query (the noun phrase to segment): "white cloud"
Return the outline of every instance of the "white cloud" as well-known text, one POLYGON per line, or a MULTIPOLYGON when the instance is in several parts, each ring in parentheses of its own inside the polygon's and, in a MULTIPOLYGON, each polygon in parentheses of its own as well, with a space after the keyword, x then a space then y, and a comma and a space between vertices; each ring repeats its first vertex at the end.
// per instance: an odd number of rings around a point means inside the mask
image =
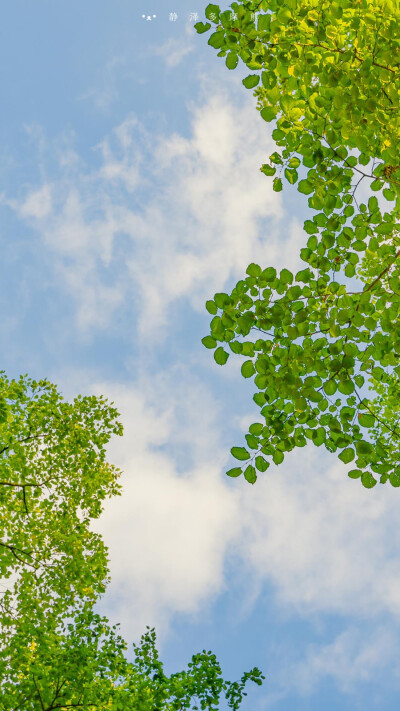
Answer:
POLYGON ((20 213, 22 217, 29 218, 35 218, 38 220, 48 217, 52 210, 51 190, 49 184, 44 184, 41 188, 30 193, 20 207, 20 213))
MULTIPOLYGON (((346 469, 331 456, 311 448, 293 453, 282 466, 270 468, 252 488, 241 478, 233 482, 223 478, 228 452, 220 443, 220 408, 204 383, 190 369, 179 366, 140 379, 133 387, 104 382, 86 390, 103 393, 115 402, 122 414, 126 434, 113 442, 109 458, 123 469, 123 495, 110 502, 99 525, 110 548, 112 583, 107 596, 107 612, 122 622, 125 636, 130 639, 138 636, 146 624, 155 624, 163 634, 176 613, 197 615, 206 609, 226 587, 225 564, 230 557, 230 589, 246 577, 246 600, 238 600, 238 615, 249 612, 249 599, 253 607, 266 586, 274 591, 275 604, 286 614, 314 620, 321 614, 338 614, 355 626, 358 621, 368 620, 369 627, 386 645, 384 634, 380 632, 382 616, 392 620, 397 629, 400 611, 400 566, 398 555, 400 536, 397 525, 398 491, 384 486, 369 490, 346 477, 346 469)), ((352 680, 349 672, 345 675, 347 653, 360 659, 354 678, 361 674, 363 659, 368 668, 370 641, 350 631, 333 643, 334 653, 329 657, 329 648, 308 648, 305 661, 297 664, 296 686, 306 693, 323 675, 338 678, 344 686, 352 680)))
POLYGON ((260 705, 265 709, 275 709, 288 696, 311 698, 321 690, 331 687, 336 689, 342 694, 352 697, 355 708, 364 708, 366 699, 369 703, 368 708, 385 708, 389 696, 398 693, 399 683, 399 671, 392 662, 399 655, 398 628, 390 623, 357 624, 357 620, 353 619, 345 629, 326 641, 326 635, 320 643, 309 643, 306 636, 303 640, 295 639, 291 645, 280 644, 275 645, 268 673, 270 682, 260 705))
POLYGON ((250 491, 243 490, 244 521, 243 556, 255 576, 272 583, 281 606, 306 615, 313 615, 318 612, 331 612, 368 617, 388 613, 398 618, 400 614, 400 562, 398 556, 400 533, 396 524, 399 494, 397 490, 386 486, 377 487, 373 490, 364 489, 359 482, 348 479, 345 466, 326 453, 309 448, 293 452, 279 468, 272 467, 256 484, 257 497, 250 491))
POLYGON ((78 100, 91 100, 94 104, 96 108, 102 111, 108 111, 113 103, 114 105, 119 98, 119 93, 117 85, 117 72, 121 75, 121 66, 126 65, 126 59, 120 56, 116 56, 108 60, 102 70, 98 85, 91 88, 78 97, 78 100))
POLYGON ((171 68, 176 67, 188 54, 194 50, 194 44, 193 39, 196 33, 190 25, 186 25, 185 30, 188 39, 178 38, 171 37, 160 46, 154 46, 153 49, 154 53, 163 57, 167 66, 171 68))
POLYGON ((338 635, 331 643, 319 646, 315 645, 309 646, 305 659, 290 670, 287 679, 291 687, 295 687, 301 694, 308 695, 314 690, 317 684, 326 681, 327 677, 335 682, 340 690, 346 693, 355 692, 359 687, 360 683, 373 682, 382 674, 386 675, 392 660, 398 656, 399 650, 398 635, 394 630, 384 626, 379 626, 371 632, 365 632, 353 626, 338 635))
MULTIPOLYGON (((216 444, 215 426, 216 408, 212 397, 198 381, 189 385, 184 376, 177 387, 175 370, 137 388, 102 383, 90 389, 106 395, 115 401, 122 414, 125 430, 124 439, 113 442, 109 458, 123 469, 123 495, 109 502, 96 529, 101 531, 109 548, 112 582, 104 602, 108 614, 116 621, 121 621, 126 639, 135 639, 143 632, 147 624, 156 625, 159 633, 164 635, 172 617, 178 612, 195 614, 214 599, 224 586, 224 561, 227 548, 235 535, 235 522, 238 517, 238 494, 228 487, 221 474, 221 453, 216 444), (192 461, 185 466, 177 461, 176 452, 180 445, 190 443, 192 461), (167 449, 170 443, 174 448, 174 453, 167 449)), ((191 458, 185 455, 186 462, 191 458)))
POLYGON ((185 298, 195 309, 203 309, 204 300, 215 291, 220 291, 232 278, 241 278, 249 261, 259 261, 266 265, 281 261, 286 254, 293 262, 299 235, 297 222, 291 223, 291 237, 282 239, 278 225, 282 217, 281 197, 272 191, 271 182, 257 170, 273 147, 266 127, 249 101, 232 103, 222 85, 218 92, 205 95, 200 105, 191 104, 191 135, 151 136, 135 117, 131 116, 100 144, 100 166, 92 172, 79 159, 60 166, 60 176, 31 189, 21 202, 8 200, 21 217, 36 228, 54 254, 57 279, 77 301, 77 324, 84 330, 107 327, 122 301, 131 314, 139 314, 138 325, 140 334, 162 337, 162 327, 168 324, 169 304, 185 298), (122 249, 126 273, 117 280, 110 266, 122 249))

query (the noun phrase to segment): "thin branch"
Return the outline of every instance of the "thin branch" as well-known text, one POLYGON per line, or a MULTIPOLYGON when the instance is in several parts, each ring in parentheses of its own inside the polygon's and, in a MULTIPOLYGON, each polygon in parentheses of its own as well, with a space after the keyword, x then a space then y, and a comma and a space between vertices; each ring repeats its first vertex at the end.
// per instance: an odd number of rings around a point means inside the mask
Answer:
POLYGON ((398 438, 400 436, 398 432, 397 431, 392 429, 374 413, 366 403, 360 397, 356 389, 356 394, 360 402, 360 405, 363 405, 374 417, 377 421, 394 435, 398 438))
POLYGON ((39 689, 36 682, 35 677, 33 674, 32 676, 34 683, 39 699, 41 705, 42 711, 46 711, 39 689))
POLYGON ((3 542, 4 541, 0 541, 0 546, 1 546, 10 550, 16 559, 23 564, 28 565, 36 569, 38 566, 28 562, 19 557, 18 553, 22 554, 31 558, 33 558, 32 554, 27 551, 25 551, 14 546, 3 542))
POLYGON ((25 486, 22 487, 23 497, 24 506, 25 508, 26 514, 29 514, 29 511, 27 505, 26 497, 25 486))
POLYGON ((51 433, 38 433, 40 434, 31 435, 11 443, 0 450, 0 455, 5 451, 9 449, 15 444, 19 444, 33 439, 37 439, 41 437, 45 437, 50 436, 51 433))
POLYGON ((393 260, 376 278, 365 290, 364 288, 364 292, 368 292, 371 288, 372 289, 375 284, 388 272, 400 255, 400 249, 396 254, 393 260))

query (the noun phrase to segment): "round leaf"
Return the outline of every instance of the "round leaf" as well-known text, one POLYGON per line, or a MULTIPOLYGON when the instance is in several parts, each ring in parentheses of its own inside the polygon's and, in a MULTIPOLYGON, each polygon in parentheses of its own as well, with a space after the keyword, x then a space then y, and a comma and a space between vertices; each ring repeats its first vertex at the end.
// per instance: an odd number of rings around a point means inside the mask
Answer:
POLYGON ((227 361, 229 357, 229 355, 222 347, 218 347, 214 353, 214 358, 217 364, 222 365, 224 365, 227 361))
POLYGON ((237 477, 241 475, 242 473, 242 469, 239 467, 235 467, 237 468, 232 468, 226 472, 227 475, 231 477, 237 477))
POLYGON ((254 484, 257 479, 256 471, 255 468, 251 465, 249 465, 244 471, 244 476, 247 481, 251 484, 254 484))
POLYGON ((232 456, 239 460, 244 461, 250 458, 250 455, 248 451, 243 447, 233 447, 232 446, 231 451, 232 456))

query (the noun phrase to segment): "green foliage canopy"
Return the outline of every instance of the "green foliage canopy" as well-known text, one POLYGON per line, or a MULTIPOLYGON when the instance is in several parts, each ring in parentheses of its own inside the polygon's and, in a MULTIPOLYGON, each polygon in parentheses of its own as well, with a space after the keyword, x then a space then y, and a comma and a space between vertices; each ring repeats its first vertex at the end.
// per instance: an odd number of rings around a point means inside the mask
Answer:
POLYGON ((253 72, 243 79, 243 86, 253 90, 262 119, 275 125, 272 132, 277 148, 260 170, 273 179, 273 189, 280 193, 285 182, 307 196, 311 213, 304 225, 306 243, 299 254, 307 266, 297 273, 251 264, 230 294, 218 293, 205 304, 212 317, 210 335, 203 339, 204 346, 215 350, 216 363, 225 364, 231 352, 245 359, 240 370, 244 378, 253 378, 257 390, 253 399, 261 409, 261 421, 252 424, 246 437, 247 447, 234 447, 231 454, 243 464, 228 471, 231 476, 243 475, 251 483, 273 463, 281 464, 286 453, 311 441, 336 453, 343 462, 350 465, 349 475, 370 489, 378 482, 400 486, 399 422, 400 418, 400 283, 398 218, 400 205, 400 80, 400 4, 391 0, 266 0, 231 2, 231 10, 221 11, 218 5, 207 5, 205 22, 194 26, 201 35, 216 26, 208 40, 232 71, 241 61, 253 72), (360 184, 369 196, 363 203, 357 199, 360 184))
POLYGON ((264 677, 257 668, 245 673, 239 682, 225 682, 215 655, 205 651, 192 657, 187 670, 167 676, 157 655, 155 631, 148 629, 138 645, 133 645, 134 659, 129 663, 126 654, 127 646, 115 627, 93 610, 108 581, 107 551, 101 537, 90 530, 90 523, 99 516, 105 499, 120 492, 118 481, 119 471, 107 462, 105 448, 113 434, 123 434, 117 410, 102 397, 76 397, 72 403, 65 402, 55 386, 46 380, 37 382, 25 376, 10 381, 2 371, 0 375, 0 585, 0 688, 1 708, 5 711, 49 711, 73 709, 111 711, 177 711, 183 709, 217 710, 222 693, 233 711, 240 707, 248 680, 260 685, 264 677))
POLYGON ((117 631, 117 626, 110 627, 107 619, 93 612, 91 603, 85 603, 69 620, 54 625, 54 618, 48 619, 41 629, 32 631, 27 625, 20 626, 13 647, 14 655, 10 661, 3 654, 0 659, 0 687, 2 708, 8 711, 49 711, 79 708, 85 711, 96 709, 103 711, 180 711, 184 709, 218 711, 220 698, 223 694, 230 709, 237 711, 246 693, 245 687, 249 680, 261 686, 264 677, 257 668, 244 673, 239 681, 230 682, 223 679, 220 666, 212 652, 206 650, 193 656, 186 670, 166 676, 156 648, 155 630, 148 628, 138 645, 133 645, 133 662, 128 662, 125 653, 127 646, 117 631))
POLYGON ((105 461, 105 448, 112 434, 122 434, 122 428, 117 419, 117 411, 101 397, 77 397, 72 404, 65 402, 54 385, 45 380, 37 382, 25 376, 11 382, 4 373, 0 374, 0 578, 9 583, 0 599, 3 620, 9 616, 11 620, 29 609, 29 615, 41 623, 52 609, 66 610, 76 597, 89 599, 104 591, 107 566, 107 556, 101 537, 90 530, 90 522, 101 514, 104 499, 119 492, 118 470, 105 461))

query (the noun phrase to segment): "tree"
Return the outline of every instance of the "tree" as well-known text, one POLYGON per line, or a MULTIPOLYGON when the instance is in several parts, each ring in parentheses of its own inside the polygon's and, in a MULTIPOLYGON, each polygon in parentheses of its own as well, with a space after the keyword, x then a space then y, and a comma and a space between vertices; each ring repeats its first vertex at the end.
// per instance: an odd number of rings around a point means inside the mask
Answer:
POLYGON ((215 27, 208 40, 232 71, 241 60, 252 72, 241 83, 253 91, 262 119, 275 125, 272 135, 278 148, 260 170, 273 179, 273 190, 280 192, 285 181, 307 196, 311 214, 303 225, 307 241, 299 253, 306 266, 295 275, 285 268, 278 274, 275 267, 252 264, 230 294, 219 292, 205 304, 212 317, 210 334, 203 339, 203 344, 214 351, 215 361, 222 366, 230 355, 226 348, 245 359, 240 369, 244 378, 253 378, 257 390, 253 399, 261 410, 260 421, 250 425, 245 447, 232 447, 231 454, 242 463, 226 472, 231 476, 243 475, 251 483, 274 462, 278 466, 287 452, 311 442, 336 453, 345 464, 352 462, 349 477, 358 478, 367 489, 379 482, 400 486, 400 326, 398 318, 400 303, 400 246, 398 220, 400 205, 400 81, 400 4, 391 0, 246 0, 231 3, 231 10, 221 11, 217 5, 208 5, 205 12, 207 22, 194 25, 200 35, 215 27), (360 184, 370 193, 363 203, 357 199, 360 184))
POLYGON ((105 447, 112 434, 122 434, 122 427, 117 418, 117 411, 101 397, 76 397, 72 404, 65 402, 54 385, 45 380, 37 382, 25 376, 10 381, 2 371, 0 377, 0 577, 8 583, 0 601, 3 620, 7 619, 10 624, 21 615, 41 625, 51 611, 66 612, 76 599, 93 599, 104 590, 107 579, 107 554, 101 537, 90 530, 90 521, 100 516, 105 498, 119 492, 118 479, 119 471, 105 461, 105 447))
POLYGON ((244 674, 239 682, 230 682, 223 679, 220 666, 212 653, 204 651, 193 656, 186 670, 167 676, 157 653, 155 630, 148 628, 138 645, 133 645, 134 657, 133 662, 128 662, 125 656, 126 644, 117 632, 116 626, 110 627, 107 619, 94 613, 91 603, 87 603, 69 620, 53 626, 53 617, 39 630, 20 627, 13 645, 14 657, 2 654, 0 661, 0 687, 3 709, 10 711, 54 711, 58 709, 97 709, 116 711, 179 711, 185 709, 205 709, 213 711, 218 709, 220 697, 224 695, 230 709, 237 711, 245 695, 244 687, 249 680, 260 685, 264 676, 255 668, 244 674))
POLYGON ((155 632, 149 629, 134 648, 134 662, 128 662, 125 653, 127 645, 109 621, 95 612, 94 608, 108 581, 107 551, 101 537, 90 530, 91 521, 99 516, 106 497, 120 493, 118 478, 120 472, 106 461, 105 447, 113 434, 123 434, 117 410, 102 397, 76 397, 72 403, 65 402, 55 386, 46 380, 37 382, 25 376, 10 381, 2 371, 0 375, 0 486, 0 574, 2 581, 0 636, 0 694, 4 711, 54 711, 58 709, 129 711, 169 711, 192 708, 215 709, 223 692, 231 709, 238 709, 244 695, 245 684, 250 680, 260 685, 264 677, 257 668, 245 673, 239 682, 227 682, 222 678, 220 666, 211 652, 194 655, 186 670, 167 677, 158 656, 155 632))

